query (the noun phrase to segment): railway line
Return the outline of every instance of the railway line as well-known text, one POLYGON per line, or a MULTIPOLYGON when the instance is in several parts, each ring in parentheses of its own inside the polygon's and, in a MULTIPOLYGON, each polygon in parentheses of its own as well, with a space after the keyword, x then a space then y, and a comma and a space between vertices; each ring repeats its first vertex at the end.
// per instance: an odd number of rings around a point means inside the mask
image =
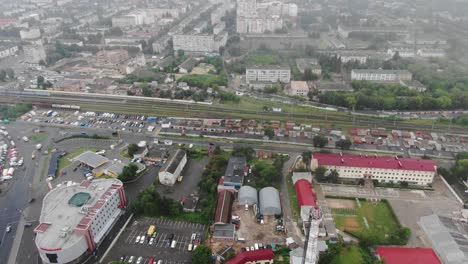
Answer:
POLYGON ((442 132, 463 133, 468 133, 468 129, 456 127, 452 127, 449 131, 447 125, 437 125, 416 124, 383 120, 382 118, 365 116, 353 116, 349 113, 345 112, 320 110, 314 109, 309 113, 266 112, 261 110, 257 111, 237 108, 230 106, 206 104, 201 104, 193 102, 168 100, 150 100, 155 98, 135 98, 128 96, 112 96, 89 94, 75 94, 72 96, 68 94, 60 94, 36 95, 30 94, 28 95, 6 95, 1 97, 0 102, 7 103, 32 103, 36 105, 43 106, 54 104, 68 104, 79 105, 83 111, 115 112, 177 117, 202 118, 247 118, 267 120, 282 120, 280 121, 292 120, 303 122, 325 124, 338 124, 346 126, 375 127, 380 127, 392 129, 427 130, 442 132))

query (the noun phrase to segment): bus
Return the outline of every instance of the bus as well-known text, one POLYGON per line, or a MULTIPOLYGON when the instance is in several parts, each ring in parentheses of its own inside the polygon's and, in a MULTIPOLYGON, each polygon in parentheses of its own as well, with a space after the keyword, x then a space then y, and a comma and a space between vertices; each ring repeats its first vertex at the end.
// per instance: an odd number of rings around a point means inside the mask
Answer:
POLYGON ((154 225, 150 225, 150 226, 147 232, 148 237, 151 237, 155 231, 156 229, 154 225))

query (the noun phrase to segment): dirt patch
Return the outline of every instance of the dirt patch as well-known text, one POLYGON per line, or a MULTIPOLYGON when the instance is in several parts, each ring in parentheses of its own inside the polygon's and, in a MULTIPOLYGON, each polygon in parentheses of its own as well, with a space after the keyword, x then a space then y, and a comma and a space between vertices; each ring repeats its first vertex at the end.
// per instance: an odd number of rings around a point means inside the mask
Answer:
POLYGON ((356 202, 352 200, 342 199, 335 199, 327 198, 326 201, 329 208, 345 208, 354 209, 357 207, 356 202))
POLYGON ((356 217, 346 217, 344 221, 345 224, 344 229, 344 230, 349 231, 357 231, 361 229, 361 227, 356 217))

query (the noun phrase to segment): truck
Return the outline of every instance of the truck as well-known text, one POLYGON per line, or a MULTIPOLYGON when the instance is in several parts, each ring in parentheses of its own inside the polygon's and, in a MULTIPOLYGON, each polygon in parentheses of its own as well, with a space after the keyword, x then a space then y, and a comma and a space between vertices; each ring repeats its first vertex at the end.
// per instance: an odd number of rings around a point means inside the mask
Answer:
POLYGON ((41 144, 37 144, 36 147, 37 150, 39 150, 43 147, 42 146, 41 144))
POLYGON ((157 228, 153 225, 149 225, 151 226, 149 227, 147 233, 148 237, 151 237, 155 231, 156 229, 157 228))

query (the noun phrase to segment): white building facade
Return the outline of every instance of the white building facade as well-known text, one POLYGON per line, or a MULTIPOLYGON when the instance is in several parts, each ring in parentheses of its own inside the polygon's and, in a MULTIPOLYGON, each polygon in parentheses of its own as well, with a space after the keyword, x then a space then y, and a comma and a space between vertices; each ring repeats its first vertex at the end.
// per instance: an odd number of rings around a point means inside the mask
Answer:
POLYGON ((291 78, 291 72, 289 67, 275 66, 253 66, 255 67, 250 67, 246 69, 246 81, 248 84, 252 82, 265 82, 274 83, 276 82, 289 83, 291 78))
POLYGON ((404 70, 383 70, 361 69, 353 69, 351 72, 351 79, 354 80, 380 81, 389 81, 412 80, 412 73, 408 71, 404 70))
POLYGON ((43 45, 27 45, 23 46, 25 61, 31 63, 39 63, 41 60, 44 61, 46 60, 46 53, 43 45))
POLYGON ((311 161, 311 167, 313 171, 320 166, 326 167, 328 171, 335 170, 338 172, 340 178, 347 179, 368 179, 377 180, 383 183, 395 183, 406 182, 410 184, 426 186, 432 183, 437 171, 437 167, 435 162, 431 160, 404 158, 401 159, 396 157, 380 156, 345 155, 341 154, 313 153, 311 161))
POLYGON ((15 46, 0 46, 0 59, 5 58, 7 57, 16 55, 19 49, 18 50, 18 46, 14 45, 15 46))

